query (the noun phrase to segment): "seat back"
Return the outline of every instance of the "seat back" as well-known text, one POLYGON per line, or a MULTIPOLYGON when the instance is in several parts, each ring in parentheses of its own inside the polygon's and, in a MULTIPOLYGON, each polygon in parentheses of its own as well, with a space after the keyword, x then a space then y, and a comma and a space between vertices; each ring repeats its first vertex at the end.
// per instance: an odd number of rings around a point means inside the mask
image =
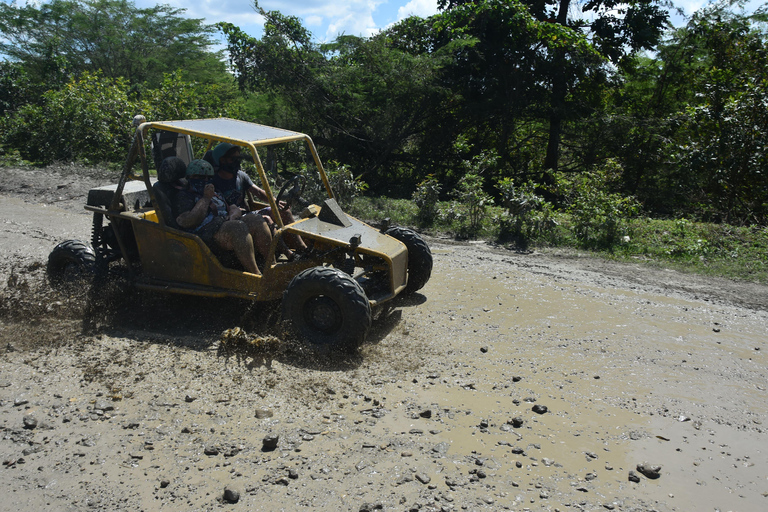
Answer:
POLYGON ((156 131, 152 133, 151 143, 152 147, 152 154, 156 169, 159 169, 162 162, 165 158, 172 157, 178 157, 187 165, 193 160, 193 154, 191 140, 190 136, 188 135, 165 131, 156 131))

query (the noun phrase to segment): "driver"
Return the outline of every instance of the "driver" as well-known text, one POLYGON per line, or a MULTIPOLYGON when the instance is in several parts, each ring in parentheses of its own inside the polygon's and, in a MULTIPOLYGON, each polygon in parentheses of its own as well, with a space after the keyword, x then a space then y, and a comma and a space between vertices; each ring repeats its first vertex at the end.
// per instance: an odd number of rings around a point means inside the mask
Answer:
MULTIPOLYGON (((249 176, 239 168, 242 160, 240 147, 223 141, 212 150, 212 157, 216 170, 213 180, 215 190, 225 199, 228 204, 237 206, 244 209, 246 192, 250 190, 258 200, 268 202, 267 195, 263 189, 255 185, 249 176)), ((287 245, 291 249, 300 253, 308 248, 300 236, 288 233, 284 237, 287 245)), ((279 213, 284 225, 288 225, 294 222, 293 213, 282 200, 279 205, 279 213)), ((252 234, 257 227, 256 223, 261 221, 257 221, 253 215, 244 215, 241 220, 248 224, 252 234)), ((272 219, 276 220, 276 214, 268 207, 257 212, 264 215, 264 219, 272 217, 268 222, 273 226, 272 219)), ((293 254, 288 254, 289 260, 293 254)))

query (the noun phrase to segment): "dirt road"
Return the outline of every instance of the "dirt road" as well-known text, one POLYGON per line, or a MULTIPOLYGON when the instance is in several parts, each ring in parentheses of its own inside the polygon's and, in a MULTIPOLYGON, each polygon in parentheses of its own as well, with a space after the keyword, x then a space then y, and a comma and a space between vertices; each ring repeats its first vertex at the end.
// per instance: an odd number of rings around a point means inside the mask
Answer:
POLYGON ((429 240, 436 261, 432 279, 417 297, 379 315, 369 341, 357 356, 345 359, 317 357, 284 339, 279 327, 261 328, 271 311, 266 309, 244 319, 241 303, 140 294, 130 296, 131 314, 111 318, 94 337, 80 334, 81 301, 51 292, 44 280, 46 254, 61 239, 89 237, 90 217, 81 211, 85 190, 110 180, 80 173, 74 181, 67 172, 0 169, 0 478, 5 497, 0 510, 361 510, 426 511, 478 510, 761 511, 768 509, 768 288, 569 256, 509 253, 484 243, 458 244, 445 240, 429 240), (269 436, 277 436, 277 448, 270 449, 269 436))

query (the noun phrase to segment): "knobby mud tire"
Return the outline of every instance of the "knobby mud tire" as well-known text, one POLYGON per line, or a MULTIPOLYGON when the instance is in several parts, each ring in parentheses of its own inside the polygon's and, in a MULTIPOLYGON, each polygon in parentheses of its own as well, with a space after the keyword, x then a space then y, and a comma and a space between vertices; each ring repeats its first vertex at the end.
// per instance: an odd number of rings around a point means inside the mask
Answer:
POLYGON ((345 351, 354 351, 365 341, 372 322, 372 316, 370 304, 361 286, 347 274, 337 269, 328 267, 314 267, 303 271, 293 278, 283 295, 282 310, 283 319, 290 322, 293 328, 299 336, 317 347, 338 349, 345 351))
POLYGON ((87 286, 92 279, 95 271, 96 255, 90 244, 77 240, 67 240, 57 245, 52 251, 49 256, 46 270, 49 282, 56 288, 63 288, 69 286, 87 286))
POLYGON ((426 243, 421 236, 411 229, 400 227, 392 227, 384 233, 396 239, 405 244, 408 251, 408 282, 403 293, 406 295, 412 294, 424 287, 431 277, 431 273, 433 266, 433 259, 431 251, 426 243))

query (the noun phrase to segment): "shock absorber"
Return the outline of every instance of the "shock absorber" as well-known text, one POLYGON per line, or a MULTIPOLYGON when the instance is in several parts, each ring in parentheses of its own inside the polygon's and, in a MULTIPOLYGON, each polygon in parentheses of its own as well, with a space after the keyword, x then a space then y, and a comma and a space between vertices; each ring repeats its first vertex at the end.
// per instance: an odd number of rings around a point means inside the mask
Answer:
POLYGON ((97 253, 102 244, 103 222, 103 213, 94 213, 92 228, 92 238, 91 240, 92 246, 97 253))

